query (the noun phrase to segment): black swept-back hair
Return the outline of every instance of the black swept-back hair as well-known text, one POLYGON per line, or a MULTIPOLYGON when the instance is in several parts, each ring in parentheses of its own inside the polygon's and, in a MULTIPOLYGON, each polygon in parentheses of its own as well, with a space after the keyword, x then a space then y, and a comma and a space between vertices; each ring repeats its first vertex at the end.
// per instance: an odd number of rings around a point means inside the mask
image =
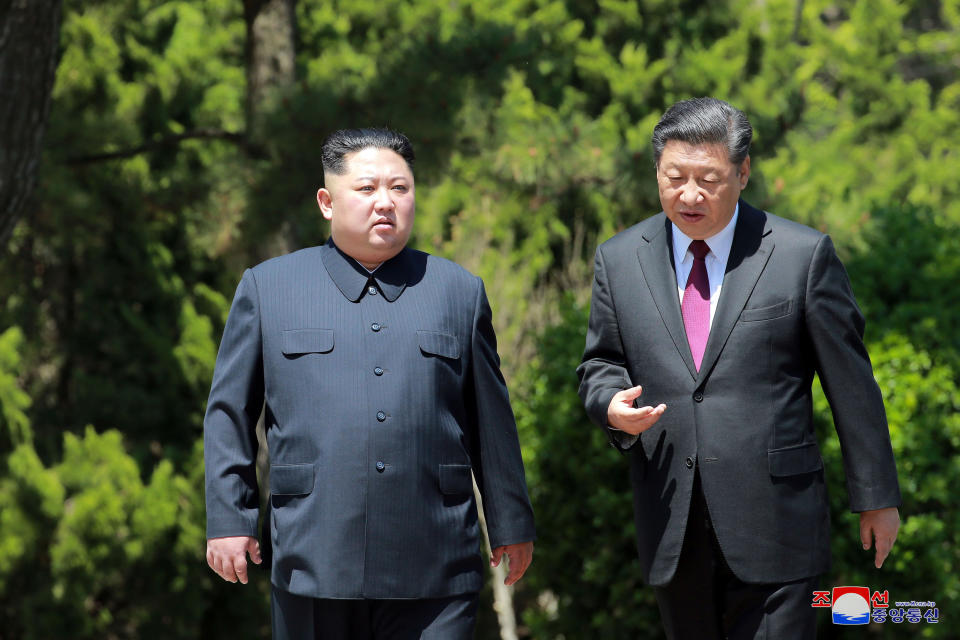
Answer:
POLYGON ((346 171, 345 155, 370 147, 393 150, 406 161, 408 167, 412 172, 415 158, 413 147, 408 138, 401 133, 385 128, 354 128, 337 130, 330 134, 322 144, 321 156, 324 172, 328 172, 338 175, 343 175, 346 171))
POLYGON ((652 139, 655 162, 658 166, 664 147, 668 141, 675 140, 694 145, 709 144, 722 144, 726 147, 729 161, 739 167, 749 153, 753 130, 745 114, 728 103, 715 98, 702 97, 680 101, 671 106, 663 115, 654 129, 652 139))

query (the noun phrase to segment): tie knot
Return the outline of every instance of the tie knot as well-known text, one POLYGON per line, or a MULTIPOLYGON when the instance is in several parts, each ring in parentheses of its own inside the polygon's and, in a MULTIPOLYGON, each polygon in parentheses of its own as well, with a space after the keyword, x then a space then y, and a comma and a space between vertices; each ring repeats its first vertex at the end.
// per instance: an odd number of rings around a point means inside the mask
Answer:
POLYGON ((710 248, 704 240, 694 240, 690 243, 689 248, 695 259, 704 260, 706 256, 710 251, 710 248))

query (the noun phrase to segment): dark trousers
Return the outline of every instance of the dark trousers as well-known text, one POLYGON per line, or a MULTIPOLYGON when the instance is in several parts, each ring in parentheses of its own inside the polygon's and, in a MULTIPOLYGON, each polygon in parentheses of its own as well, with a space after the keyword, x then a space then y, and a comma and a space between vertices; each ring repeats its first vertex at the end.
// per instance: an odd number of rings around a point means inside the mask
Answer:
POLYGON ((469 640, 473 638, 476 619, 478 595, 474 593, 435 599, 393 600, 349 600, 319 599, 297 595, 272 587, 271 609, 273 640, 469 640))
POLYGON ((654 588, 667 637, 672 640, 811 640, 816 636, 816 609, 811 607, 812 593, 817 583, 816 576, 792 582, 773 584, 751 584, 743 582, 734 575, 724 559, 711 524, 697 472, 687 528, 676 574, 668 585, 654 588))

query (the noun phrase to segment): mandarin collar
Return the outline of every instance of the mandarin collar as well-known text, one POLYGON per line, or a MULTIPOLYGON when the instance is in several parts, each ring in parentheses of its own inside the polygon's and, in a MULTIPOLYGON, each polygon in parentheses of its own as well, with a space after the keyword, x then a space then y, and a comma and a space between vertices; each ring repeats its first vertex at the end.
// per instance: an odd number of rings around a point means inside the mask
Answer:
POLYGON ((397 255, 383 263, 372 272, 368 271, 354 259, 338 248, 330 237, 324 247, 322 258, 326 270, 343 295, 352 302, 357 302, 364 294, 369 284, 372 280, 389 302, 395 301, 407 286, 411 275, 408 262, 411 251, 405 247, 397 255))

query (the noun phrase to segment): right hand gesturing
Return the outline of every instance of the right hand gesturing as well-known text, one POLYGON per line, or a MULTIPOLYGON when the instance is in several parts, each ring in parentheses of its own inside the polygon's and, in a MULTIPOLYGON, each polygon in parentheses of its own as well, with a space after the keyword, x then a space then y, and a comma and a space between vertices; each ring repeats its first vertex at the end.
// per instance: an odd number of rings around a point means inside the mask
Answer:
POLYGON ((666 408, 666 404, 660 404, 655 407, 646 406, 638 408, 634 407, 634 400, 642 395, 642 388, 640 385, 617 392, 612 398, 607 411, 607 419, 610 426, 632 435, 637 435, 653 426, 663 414, 666 408))

